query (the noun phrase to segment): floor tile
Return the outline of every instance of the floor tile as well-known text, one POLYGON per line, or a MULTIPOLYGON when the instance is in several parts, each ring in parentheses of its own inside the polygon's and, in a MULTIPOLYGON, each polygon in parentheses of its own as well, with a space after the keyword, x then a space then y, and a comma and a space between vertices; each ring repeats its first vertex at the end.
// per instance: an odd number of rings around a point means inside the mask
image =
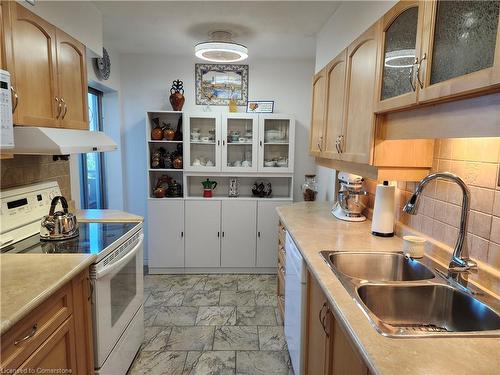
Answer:
POLYGON ((289 375, 289 370, 287 356, 286 352, 274 351, 238 351, 236 354, 236 374, 241 375, 289 375))
POLYGON ((146 327, 148 326, 152 326, 157 315, 158 311, 156 308, 146 308, 145 306, 144 311, 144 323, 146 327))
POLYGON ((167 280, 168 290, 172 291, 189 290, 200 290, 204 289, 207 278, 207 275, 173 275, 167 280))
POLYGON ((263 290, 259 290, 255 292, 256 296, 256 305, 259 306, 269 306, 276 307, 277 305, 277 300, 276 291, 271 292, 263 290))
POLYGON ((220 297, 220 306, 255 306, 256 302, 255 301, 255 291, 228 291, 222 290, 220 297))
POLYGON ((193 352, 192 351, 188 353, 183 374, 186 375, 206 375, 210 374, 217 375, 232 375, 235 373, 236 359, 235 351, 215 351, 193 352))
POLYGON ((212 348, 214 336, 214 331, 215 327, 209 326, 187 326, 185 327, 173 327, 168 340, 166 347, 167 350, 211 350, 212 348))
POLYGON ((144 338, 142 348, 143 351, 162 351, 166 350, 166 345, 172 329, 171 327, 145 327, 144 338))
POLYGON ((198 313, 196 320, 196 325, 217 325, 221 326, 226 325, 236 325, 236 307, 228 306, 218 306, 216 307, 200 307, 198 313))
POLYGON ((282 326, 283 326, 284 323, 282 317, 280 309, 277 306, 275 309, 275 313, 277 324, 277 325, 282 326))
POLYGON ((276 275, 262 275, 240 275, 238 282, 238 290, 242 291, 245 290, 264 290, 272 292, 276 290, 277 284, 276 275))
POLYGON ((258 328, 259 342, 259 349, 261 350, 282 351, 287 350, 283 327, 281 326, 261 326, 258 328))
POLYGON ((149 296, 145 303, 145 307, 158 306, 181 306, 184 297, 184 293, 180 291, 170 291, 156 290, 150 290, 149 296))
POLYGON ((209 275, 206 282, 205 286, 205 290, 237 290, 238 280, 238 275, 234 274, 225 274, 223 275, 209 275))
POLYGON ((259 306, 255 307, 237 307, 237 325, 277 325, 274 307, 264 306, 259 306))
POLYGON ((180 352, 160 351, 156 352, 148 351, 142 351, 137 357, 128 374, 131 375, 142 375, 146 374, 151 375, 182 375, 185 361, 187 356, 187 352, 180 352))
POLYGON ((219 304, 220 292, 219 290, 208 290, 210 291, 202 290, 192 290, 188 291, 184 294, 184 298, 182 302, 182 306, 216 306, 219 304))
POLYGON ((213 348, 215 350, 259 350, 258 330, 256 326, 223 326, 215 328, 215 334, 213 348))
POLYGON ((198 311, 198 307, 192 307, 183 306, 179 307, 162 307, 158 312, 154 321, 153 325, 158 326, 187 326, 195 324, 196 318, 198 311))

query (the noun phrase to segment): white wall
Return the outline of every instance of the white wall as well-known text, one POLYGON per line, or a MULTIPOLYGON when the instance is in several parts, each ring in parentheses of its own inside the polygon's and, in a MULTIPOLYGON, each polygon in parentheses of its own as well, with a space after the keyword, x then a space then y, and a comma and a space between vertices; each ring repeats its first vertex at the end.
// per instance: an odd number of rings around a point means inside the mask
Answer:
POLYGON ((103 37, 103 18, 101 13, 91 1, 36 1, 34 6, 22 0, 17 1, 31 11, 70 35, 81 42, 90 50, 91 54, 102 55, 103 37))
MULTIPOLYGON (((393 0, 385 1, 344 1, 325 24, 317 35, 316 40, 316 49, 315 72, 319 71, 331 60, 335 57, 364 31, 388 11, 397 1, 393 0)), ((318 179, 319 190, 318 193, 318 200, 326 200, 330 201, 334 200, 335 190, 334 192, 335 171, 326 167, 317 166, 316 172, 318 179)))
MULTIPOLYGON (((172 110, 169 101, 169 90, 174 79, 181 79, 184 83, 186 100, 183 111, 201 110, 203 106, 195 106, 195 83, 194 79, 195 61, 194 57, 164 56, 126 54, 120 56, 122 99, 124 119, 123 148, 124 164, 125 210, 145 216, 147 191, 145 112, 157 110, 172 110)), ((308 154, 309 122, 310 124, 311 79, 314 69, 314 60, 281 61, 277 60, 249 60, 249 99, 275 100, 275 112, 293 114, 296 119, 295 180, 294 194, 297 201, 302 199, 300 188, 306 173, 314 172, 315 168, 314 161, 308 154)), ((227 107, 212 106, 213 111, 227 111, 227 107)))

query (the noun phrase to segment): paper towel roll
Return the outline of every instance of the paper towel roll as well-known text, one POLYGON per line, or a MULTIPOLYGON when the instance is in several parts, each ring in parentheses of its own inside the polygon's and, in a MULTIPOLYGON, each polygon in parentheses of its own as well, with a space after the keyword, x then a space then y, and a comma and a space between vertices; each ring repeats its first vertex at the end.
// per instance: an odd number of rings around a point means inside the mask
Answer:
POLYGON ((394 236, 395 206, 395 186, 389 186, 387 182, 383 182, 385 183, 377 185, 376 189, 375 200, 372 223, 372 234, 377 236, 388 237, 394 236))

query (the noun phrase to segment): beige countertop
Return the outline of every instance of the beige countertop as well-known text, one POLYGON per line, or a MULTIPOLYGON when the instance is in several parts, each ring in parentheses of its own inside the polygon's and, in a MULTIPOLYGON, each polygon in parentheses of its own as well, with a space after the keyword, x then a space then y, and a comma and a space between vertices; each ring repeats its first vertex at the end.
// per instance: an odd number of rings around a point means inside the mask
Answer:
POLYGON ((86 254, 1 254, 0 258, 0 275, 1 279, 0 290, 0 334, 4 333, 31 311, 42 303, 62 286, 94 262, 96 255, 86 254))
POLYGON ((372 374, 392 374, 396 375, 409 374, 455 374, 498 374, 500 367, 500 338, 388 338, 377 333, 361 310, 320 256, 319 251, 324 250, 402 250, 402 240, 398 237, 382 238, 371 235, 371 222, 349 223, 334 218, 330 213, 330 204, 321 202, 302 203, 278 207, 279 216, 300 250, 308 267, 318 281, 331 304, 337 319, 345 328, 348 334, 359 349, 372 374))
POLYGON ((142 222, 144 217, 118 210, 102 209, 104 210, 94 209, 89 209, 87 210, 77 210, 76 213, 77 219, 82 222, 94 221, 103 222, 118 222, 116 221, 125 222, 142 222))

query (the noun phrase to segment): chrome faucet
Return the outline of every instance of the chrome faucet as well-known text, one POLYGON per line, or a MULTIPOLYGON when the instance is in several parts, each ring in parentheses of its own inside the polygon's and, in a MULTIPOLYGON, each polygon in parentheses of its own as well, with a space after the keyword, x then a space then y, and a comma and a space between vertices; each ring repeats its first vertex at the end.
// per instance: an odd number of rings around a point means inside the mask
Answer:
POLYGON ((454 174, 447 172, 440 172, 431 174, 424 178, 417 186, 415 191, 409 200, 404 206, 403 211, 414 216, 417 213, 419 198, 426 185, 431 181, 435 179, 443 179, 452 181, 459 185, 463 193, 461 217, 458 237, 454 249, 451 261, 447 270, 451 273, 460 273, 466 271, 477 269, 477 263, 468 258, 467 234, 468 220, 470 204, 470 192, 467 186, 462 179, 454 174))

